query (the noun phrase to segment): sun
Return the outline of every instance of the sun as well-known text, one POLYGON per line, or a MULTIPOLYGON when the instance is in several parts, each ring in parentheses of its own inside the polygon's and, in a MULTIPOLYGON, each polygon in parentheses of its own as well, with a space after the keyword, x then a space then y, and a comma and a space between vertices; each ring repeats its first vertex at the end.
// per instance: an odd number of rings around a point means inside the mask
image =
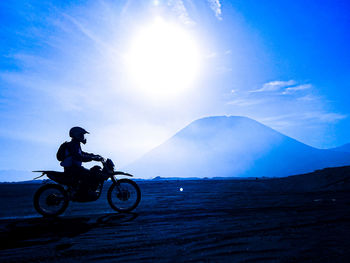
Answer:
POLYGON ((154 22, 141 28, 135 36, 133 37, 125 58, 128 75, 133 87, 147 97, 159 100, 171 98, 183 93, 192 87, 199 72, 200 61, 199 56, 199 50, 194 39, 191 34, 184 29, 177 25, 165 22, 163 19, 158 17, 154 22))

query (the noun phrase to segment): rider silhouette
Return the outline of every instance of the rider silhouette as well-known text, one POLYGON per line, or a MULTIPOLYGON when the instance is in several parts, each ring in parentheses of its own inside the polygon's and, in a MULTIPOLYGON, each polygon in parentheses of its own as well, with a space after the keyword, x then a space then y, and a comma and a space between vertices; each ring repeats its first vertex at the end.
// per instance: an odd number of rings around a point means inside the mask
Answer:
POLYGON ((86 130, 80 127, 72 127, 69 132, 69 136, 71 137, 71 141, 66 143, 65 154, 64 158, 60 165, 64 167, 64 172, 72 176, 74 181, 80 181, 84 182, 88 184, 96 178, 92 171, 85 168, 82 165, 83 162, 95 161, 99 161, 103 160, 103 157, 91 153, 83 152, 81 148, 81 143, 86 144, 85 134, 90 134, 86 130))

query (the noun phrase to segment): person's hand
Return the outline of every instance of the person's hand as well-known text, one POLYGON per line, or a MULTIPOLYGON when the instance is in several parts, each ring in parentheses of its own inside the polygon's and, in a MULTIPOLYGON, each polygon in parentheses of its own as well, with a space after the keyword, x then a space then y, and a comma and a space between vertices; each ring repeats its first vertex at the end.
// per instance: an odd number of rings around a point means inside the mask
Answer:
POLYGON ((99 155, 95 155, 94 158, 95 161, 102 161, 105 159, 103 157, 99 155))

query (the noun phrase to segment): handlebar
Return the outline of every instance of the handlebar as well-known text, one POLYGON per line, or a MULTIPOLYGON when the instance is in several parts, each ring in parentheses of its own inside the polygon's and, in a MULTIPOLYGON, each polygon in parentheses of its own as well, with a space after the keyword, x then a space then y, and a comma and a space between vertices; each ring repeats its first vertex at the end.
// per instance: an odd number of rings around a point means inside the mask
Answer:
POLYGON ((98 161, 104 163, 106 161, 102 156, 98 155, 94 155, 93 158, 94 161, 98 161))

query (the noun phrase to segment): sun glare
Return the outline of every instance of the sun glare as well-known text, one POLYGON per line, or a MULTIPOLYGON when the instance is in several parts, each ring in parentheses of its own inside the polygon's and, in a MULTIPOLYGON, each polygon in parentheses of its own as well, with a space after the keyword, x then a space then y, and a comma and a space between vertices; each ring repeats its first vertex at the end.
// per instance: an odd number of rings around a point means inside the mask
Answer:
POLYGON ((186 90, 192 87, 199 70, 199 51, 193 38, 187 31, 180 27, 166 22, 162 18, 157 18, 153 23, 147 26, 143 27, 133 39, 130 47, 125 57, 128 70, 129 76, 134 86, 144 94, 155 99, 162 99, 171 98, 182 93, 186 90))

